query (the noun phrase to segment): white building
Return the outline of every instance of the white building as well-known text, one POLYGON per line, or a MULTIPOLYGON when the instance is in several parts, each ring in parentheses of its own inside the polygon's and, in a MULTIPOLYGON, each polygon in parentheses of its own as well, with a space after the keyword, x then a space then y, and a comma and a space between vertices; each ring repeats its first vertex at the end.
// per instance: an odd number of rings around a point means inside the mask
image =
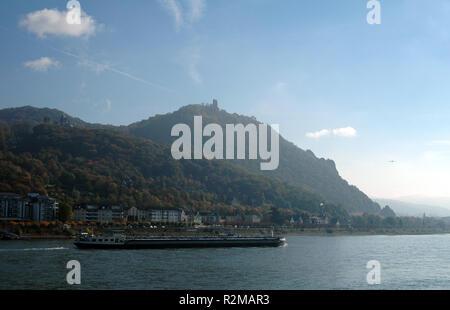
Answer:
POLYGON ((139 209, 133 206, 126 211, 126 217, 128 222, 143 222, 150 221, 151 217, 151 210, 149 210, 139 209))

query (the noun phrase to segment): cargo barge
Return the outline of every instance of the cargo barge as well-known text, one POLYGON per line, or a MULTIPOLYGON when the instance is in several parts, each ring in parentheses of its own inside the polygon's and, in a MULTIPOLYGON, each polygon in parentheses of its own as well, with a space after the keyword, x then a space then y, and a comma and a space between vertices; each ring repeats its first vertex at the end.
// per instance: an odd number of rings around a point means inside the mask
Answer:
POLYGON ((200 237, 135 237, 127 238, 123 235, 105 236, 83 235, 73 242, 75 246, 81 249, 150 249, 173 248, 194 248, 217 247, 277 247, 286 244, 285 238, 279 237, 248 237, 234 236, 200 237))

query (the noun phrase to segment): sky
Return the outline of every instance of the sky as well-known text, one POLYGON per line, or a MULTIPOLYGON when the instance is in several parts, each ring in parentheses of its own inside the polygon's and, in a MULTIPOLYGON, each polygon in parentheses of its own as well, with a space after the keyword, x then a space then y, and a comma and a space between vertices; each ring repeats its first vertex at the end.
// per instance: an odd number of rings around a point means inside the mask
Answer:
POLYGON ((219 107, 229 112, 253 116, 266 123, 279 125, 282 136, 304 149, 310 149, 319 157, 334 159, 341 176, 371 197, 394 198, 405 196, 449 197, 450 191, 450 2, 443 0, 424 1, 412 0, 381 1, 381 24, 368 25, 366 18, 369 11, 366 0, 333 1, 263 0, 230 0, 224 1, 202 0, 79 0, 82 12, 81 25, 70 25, 65 21, 67 0, 52 1, 6 0, 0 2, 0 108, 26 106, 57 108, 86 121, 119 125, 125 125, 158 114, 169 113, 187 104, 210 103, 214 97, 219 101, 219 107))

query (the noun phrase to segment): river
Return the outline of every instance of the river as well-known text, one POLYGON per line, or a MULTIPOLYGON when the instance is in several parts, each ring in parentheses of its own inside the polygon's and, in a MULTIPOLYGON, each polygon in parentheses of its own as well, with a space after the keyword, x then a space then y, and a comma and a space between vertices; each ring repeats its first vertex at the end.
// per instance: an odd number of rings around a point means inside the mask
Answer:
POLYGON ((408 236, 287 236, 288 246, 276 248, 227 248, 140 250, 81 250, 74 248, 71 240, 29 241, 0 241, 0 289, 256 289, 437 289, 450 289, 450 235, 410 235, 408 236), (69 285, 66 281, 66 263, 71 260, 78 260, 81 266, 81 285, 69 285), (380 264, 380 285, 368 285, 366 278, 369 270, 366 265, 369 260, 377 260, 380 264))

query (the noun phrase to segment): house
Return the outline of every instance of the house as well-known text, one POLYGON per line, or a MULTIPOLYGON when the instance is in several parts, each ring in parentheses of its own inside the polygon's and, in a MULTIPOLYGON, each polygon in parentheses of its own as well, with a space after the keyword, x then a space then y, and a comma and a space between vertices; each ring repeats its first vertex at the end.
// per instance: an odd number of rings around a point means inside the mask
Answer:
POLYGON ((183 210, 181 210, 181 216, 180 214, 181 222, 187 223, 188 221, 189 223, 189 218, 190 218, 188 214, 183 210))
POLYGON ((200 214, 202 218, 202 222, 210 224, 216 224, 221 222, 221 216, 215 213, 202 213, 200 214))
POLYGON ((252 224, 257 224, 261 222, 261 217, 257 215, 247 215, 244 217, 244 221, 247 223, 252 224))
POLYGON ((193 219, 193 223, 199 225, 201 225, 203 223, 201 214, 198 211, 196 215, 194 215, 193 219))
POLYGON ((150 211, 151 210, 139 209, 133 206, 126 211, 126 218, 128 222, 143 222, 150 221, 151 216, 150 211))
POLYGON ((321 225, 327 225, 329 224, 329 220, 327 216, 317 217, 319 216, 311 216, 310 219, 312 224, 321 225))
POLYGON ((233 215, 229 216, 226 216, 225 221, 225 222, 230 224, 233 223, 238 223, 243 222, 243 218, 239 215, 233 215))
POLYGON ((310 223, 313 224, 320 224, 320 218, 316 216, 311 216, 310 219, 310 223))

